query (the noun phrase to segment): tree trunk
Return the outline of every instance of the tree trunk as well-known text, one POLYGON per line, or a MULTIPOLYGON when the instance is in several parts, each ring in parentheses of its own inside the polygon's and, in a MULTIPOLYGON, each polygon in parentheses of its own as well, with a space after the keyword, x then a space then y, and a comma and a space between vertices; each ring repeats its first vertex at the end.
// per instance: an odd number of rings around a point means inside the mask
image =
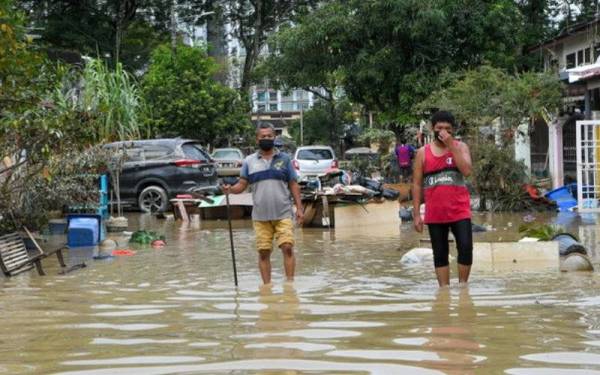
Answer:
POLYGON ((330 134, 330 142, 333 147, 339 155, 340 150, 338 150, 337 134, 338 118, 336 108, 336 101, 332 99, 329 103, 328 107, 332 118, 332 126, 329 132, 330 134))
POLYGON ((251 76, 262 46, 263 33, 264 33, 262 21, 263 15, 263 7, 264 3, 263 0, 257 0, 255 4, 255 14, 254 31, 251 43, 247 43, 250 48, 246 48, 246 56, 240 90, 245 93, 249 90, 251 82, 251 76))
POLYGON ((255 57, 253 56, 254 50, 246 47, 246 57, 245 57, 240 88, 241 93, 248 93, 250 86, 250 78, 251 72, 253 68, 255 57))
POLYGON ((176 51, 177 41, 177 26, 176 11, 175 7, 176 7, 175 0, 171 0, 170 3, 170 29, 171 43, 171 47, 174 52, 176 51))

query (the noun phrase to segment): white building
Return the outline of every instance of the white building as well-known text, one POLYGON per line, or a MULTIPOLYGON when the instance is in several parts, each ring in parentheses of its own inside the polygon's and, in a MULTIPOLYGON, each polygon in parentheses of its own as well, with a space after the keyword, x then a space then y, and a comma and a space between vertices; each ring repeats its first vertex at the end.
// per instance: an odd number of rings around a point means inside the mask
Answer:
POLYGON ((561 113, 551 115, 547 122, 541 118, 535 121, 533 132, 529 134, 531 147, 529 163, 534 174, 546 168, 550 173, 555 188, 563 186, 566 180, 574 180, 576 176, 577 161, 576 156, 576 136, 575 121, 583 119, 600 118, 600 65, 596 63, 600 57, 600 19, 573 25, 565 30, 557 36, 534 47, 529 51, 539 55, 543 62, 545 69, 556 71, 559 79, 566 84, 566 90, 563 98, 564 108, 561 113))
MULTIPOLYGON (((251 99, 252 117, 253 123, 268 122, 274 125, 278 134, 288 135, 286 129, 290 122, 301 118, 303 111, 313 107, 318 98, 311 92, 300 89, 296 89, 286 92, 269 87, 268 83, 251 87, 249 95, 251 99)), ((189 27, 184 24, 180 24, 179 30, 184 36, 184 43, 191 45, 208 44, 218 55, 214 57, 222 63, 226 63, 228 70, 226 84, 235 89, 240 88, 243 68, 246 53, 244 47, 234 35, 232 26, 228 23, 220 24, 207 22, 202 26, 189 27)), ((260 53, 264 55, 270 53, 266 44, 260 53)))

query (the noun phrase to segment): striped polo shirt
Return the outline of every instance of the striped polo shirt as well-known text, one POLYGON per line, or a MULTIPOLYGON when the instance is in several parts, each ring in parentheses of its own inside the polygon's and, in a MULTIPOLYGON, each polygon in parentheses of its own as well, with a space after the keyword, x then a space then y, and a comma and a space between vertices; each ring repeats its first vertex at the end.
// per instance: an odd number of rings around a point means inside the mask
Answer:
POLYGON ((245 157, 240 174, 241 178, 245 179, 249 182, 253 200, 253 204, 252 219, 256 221, 263 221, 278 220, 292 217, 292 205, 291 196, 289 188, 289 182, 297 180, 297 174, 292 165, 290 155, 276 150, 270 160, 263 158, 260 151, 245 157))

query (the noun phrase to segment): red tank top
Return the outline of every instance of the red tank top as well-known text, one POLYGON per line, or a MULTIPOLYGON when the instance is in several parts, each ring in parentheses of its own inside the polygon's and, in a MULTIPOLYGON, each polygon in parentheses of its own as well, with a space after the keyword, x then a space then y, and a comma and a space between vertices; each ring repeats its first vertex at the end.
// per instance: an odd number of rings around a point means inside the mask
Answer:
POLYGON ((455 164, 453 154, 449 151, 441 156, 435 156, 431 149, 431 145, 425 145, 425 153, 423 183, 425 206, 425 216, 424 221, 426 224, 435 223, 449 223, 471 218, 470 199, 470 195, 465 183, 464 177, 455 164))

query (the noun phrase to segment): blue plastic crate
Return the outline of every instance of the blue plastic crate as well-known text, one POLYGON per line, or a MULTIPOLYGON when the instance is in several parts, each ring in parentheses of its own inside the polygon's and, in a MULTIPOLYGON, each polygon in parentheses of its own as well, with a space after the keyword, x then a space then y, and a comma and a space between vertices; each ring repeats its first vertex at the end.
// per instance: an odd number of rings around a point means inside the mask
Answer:
POLYGON ((102 219, 101 215, 81 214, 72 214, 67 216, 68 229, 67 232, 67 243, 69 247, 74 247, 95 246, 101 241, 102 229, 102 219))
POLYGON ((573 187, 568 185, 548 192, 545 196, 550 200, 555 201, 560 211, 564 211, 577 206, 577 202, 576 198, 572 194, 573 187))

